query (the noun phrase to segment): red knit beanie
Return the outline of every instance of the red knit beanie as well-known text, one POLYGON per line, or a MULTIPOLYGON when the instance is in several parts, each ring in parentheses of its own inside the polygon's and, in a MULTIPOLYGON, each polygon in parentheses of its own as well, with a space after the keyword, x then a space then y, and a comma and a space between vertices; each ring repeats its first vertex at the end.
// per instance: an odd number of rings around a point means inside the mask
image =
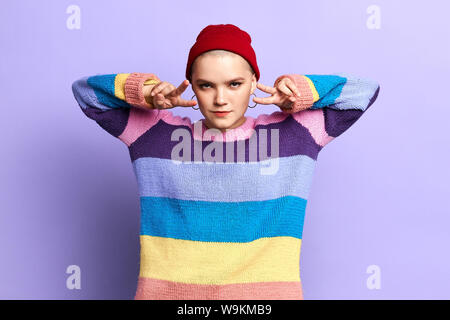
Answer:
POLYGON ((250 64, 254 71, 257 81, 260 76, 255 53, 251 45, 251 38, 249 34, 232 24, 220 24, 218 25, 209 25, 202 30, 196 38, 196 43, 191 48, 189 53, 186 71, 186 77, 191 83, 190 71, 192 64, 197 57, 204 52, 216 49, 221 49, 233 52, 243 57, 250 64))

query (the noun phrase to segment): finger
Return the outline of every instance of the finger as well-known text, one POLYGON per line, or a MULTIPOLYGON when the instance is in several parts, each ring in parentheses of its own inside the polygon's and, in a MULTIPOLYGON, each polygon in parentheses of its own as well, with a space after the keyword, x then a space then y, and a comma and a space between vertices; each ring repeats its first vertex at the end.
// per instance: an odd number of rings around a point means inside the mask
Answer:
POLYGON ((172 105, 171 101, 167 99, 165 99, 164 104, 164 109, 167 109, 174 108, 174 105, 172 105))
POLYGON ((160 93, 164 95, 166 97, 172 97, 178 95, 176 87, 169 83, 160 93))
POLYGON ((151 93, 152 96, 155 96, 161 92, 169 83, 165 82, 163 82, 158 84, 153 88, 153 89, 151 93))
POLYGON ((286 84, 291 91, 294 92, 295 95, 299 97, 301 95, 299 90, 295 83, 293 83, 291 79, 287 78, 286 78, 287 80, 286 84))
POLYGON ((165 99, 164 95, 160 94, 156 94, 158 95, 155 95, 153 101, 154 101, 154 105, 158 108, 163 108, 164 106, 165 99))
POLYGON ((156 91, 158 88, 162 83, 162 82, 158 83, 152 88, 150 95, 152 96, 155 96, 156 95, 156 91))
POLYGON ((277 90, 273 87, 267 86, 262 84, 258 82, 257 84, 257 88, 267 93, 274 94, 275 94, 277 90))
POLYGON ((277 102, 277 98, 273 96, 271 96, 269 97, 262 98, 258 97, 254 97, 253 100, 255 102, 259 104, 273 104, 277 102))
POLYGON ((289 96, 293 96, 293 91, 292 93, 291 89, 286 86, 286 82, 282 81, 278 84, 277 89, 279 90, 285 94, 289 96))
POLYGON ((163 97, 162 98, 160 101, 159 105, 159 109, 167 109, 174 108, 174 107, 169 99, 163 98, 165 97, 161 95, 159 95, 163 97))
POLYGON ((187 107, 191 107, 196 105, 198 103, 194 100, 190 100, 180 99, 177 104, 178 106, 187 107))
POLYGON ((185 91, 189 84, 189 82, 186 78, 178 87, 175 91, 176 96, 177 95, 180 95, 185 91))
POLYGON ((167 90, 167 96, 172 97, 182 96, 180 95, 184 92, 188 85, 189 84, 185 82, 188 80, 185 80, 176 88, 172 86, 169 88, 172 90, 167 90))
POLYGON ((294 96, 290 96, 292 97, 286 97, 286 99, 282 100, 282 101, 281 105, 286 108, 291 109, 298 98, 294 96))

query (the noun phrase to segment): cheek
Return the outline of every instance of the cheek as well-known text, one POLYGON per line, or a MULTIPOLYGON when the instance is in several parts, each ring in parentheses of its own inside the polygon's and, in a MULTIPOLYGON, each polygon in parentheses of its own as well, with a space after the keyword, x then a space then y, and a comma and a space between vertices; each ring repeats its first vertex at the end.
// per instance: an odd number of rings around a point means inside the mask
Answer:
POLYGON ((204 95, 200 94, 195 94, 197 95, 193 96, 192 100, 196 100, 198 104, 199 107, 202 108, 203 108, 203 107, 208 101, 209 100, 205 99, 204 95))
POLYGON ((208 94, 203 92, 203 93, 196 94, 196 97, 198 102, 203 104, 207 104, 211 102, 213 98, 212 97, 212 96, 208 94))
POLYGON ((245 93, 239 96, 239 98, 238 103, 239 101, 239 105, 241 105, 243 109, 248 106, 250 97, 249 96, 247 93, 245 93))

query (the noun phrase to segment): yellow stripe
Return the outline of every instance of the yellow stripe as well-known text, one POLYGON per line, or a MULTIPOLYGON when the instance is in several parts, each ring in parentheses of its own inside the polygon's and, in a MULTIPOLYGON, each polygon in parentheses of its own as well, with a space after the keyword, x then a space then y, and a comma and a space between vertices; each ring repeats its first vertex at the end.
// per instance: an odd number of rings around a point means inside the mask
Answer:
POLYGON ((145 277, 194 284, 221 284, 280 281, 300 281, 299 263, 301 243, 301 239, 285 236, 258 239, 247 243, 208 242, 177 239, 144 235, 140 235, 141 255, 140 276, 145 277))
POLYGON ((161 81, 159 81, 155 79, 149 79, 145 81, 144 84, 145 85, 151 85, 159 83, 161 81))
POLYGON ((126 101, 125 96, 125 82, 130 73, 118 73, 115 78, 115 95, 116 97, 125 101, 126 101))
POLYGON ((313 103, 314 103, 320 99, 319 95, 311 79, 310 80, 307 76, 301 75, 305 78, 309 85, 312 93, 313 95, 313 103))

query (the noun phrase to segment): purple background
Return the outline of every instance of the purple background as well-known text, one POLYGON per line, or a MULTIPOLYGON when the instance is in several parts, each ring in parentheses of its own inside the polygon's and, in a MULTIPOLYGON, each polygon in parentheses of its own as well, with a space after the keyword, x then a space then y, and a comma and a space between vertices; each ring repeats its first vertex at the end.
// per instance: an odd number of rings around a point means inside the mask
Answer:
MULTIPOLYGON (((0 193, 0 299, 132 299, 135 293, 139 268, 139 199, 137 186, 126 146, 112 137, 82 113, 71 92, 71 82, 86 75, 132 72, 151 72, 177 86, 183 81, 188 53, 201 29, 210 24, 233 23, 251 34, 261 73, 260 82, 270 86, 279 75, 286 73, 315 74, 346 72, 378 81, 381 87, 379 98, 368 112, 345 133, 325 147, 319 156, 306 214, 301 255, 301 273, 305 299, 450 299, 450 244, 449 169, 450 161, 448 123, 449 118, 450 32, 448 17, 450 6, 447 1, 412 2, 408 1, 225 1, 221 4, 217 1, 5 1, 0 12, 1 56, 1 126, 3 133, 0 193), (66 268, 73 264, 81 267, 81 290, 66 289, 66 268), (381 268, 381 290, 371 290, 366 287, 367 269, 372 264, 381 268), (81 29, 68 30, 66 9, 73 3, 81 8, 81 29), (365 11, 373 3, 381 8, 381 28, 373 30, 365 26, 370 14, 365 11)), ((247 111, 248 116, 277 111, 277 106, 260 105, 247 111)), ((200 119, 201 113, 188 108, 174 108, 174 114, 200 119)), ((189 87, 182 96, 189 100, 193 92, 189 87)), ((268 95, 257 90, 256 96, 268 95)))

